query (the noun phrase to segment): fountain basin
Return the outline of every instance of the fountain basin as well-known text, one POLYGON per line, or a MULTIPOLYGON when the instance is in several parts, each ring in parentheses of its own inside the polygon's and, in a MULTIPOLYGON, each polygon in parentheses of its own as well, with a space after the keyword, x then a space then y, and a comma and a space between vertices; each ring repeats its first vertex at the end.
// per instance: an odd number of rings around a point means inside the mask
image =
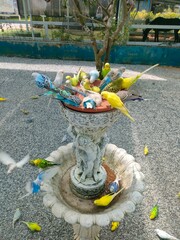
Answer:
POLYGON ((64 218, 69 224, 77 224, 85 228, 89 228, 95 225, 100 227, 108 225, 112 221, 121 221, 126 213, 134 212, 136 204, 140 203, 143 198, 142 193, 144 189, 144 176, 138 163, 134 160, 133 156, 128 154, 124 149, 119 148, 112 144, 107 144, 104 155, 106 164, 119 176, 121 177, 121 184, 124 190, 119 196, 118 195, 108 207, 98 207, 93 204, 93 199, 83 199, 74 194, 71 190, 69 183, 65 181, 67 179, 67 175, 68 170, 70 179, 70 169, 74 166, 76 161, 73 149, 73 144, 71 143, 56 150, 57 151, 52 152, 47 159, 61 164, 58 174, 54 176, 52 180, 43 187, 46 191, 43 201, 45 206, 51 208, 52 213, 58 218, 64 218))

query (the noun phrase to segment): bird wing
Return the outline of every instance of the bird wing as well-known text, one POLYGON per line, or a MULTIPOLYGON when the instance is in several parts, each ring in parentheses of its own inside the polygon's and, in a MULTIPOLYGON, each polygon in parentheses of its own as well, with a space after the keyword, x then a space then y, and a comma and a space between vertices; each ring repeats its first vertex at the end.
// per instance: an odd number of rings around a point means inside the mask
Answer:
POLYGON ((61 85, 63 81, 63 77, 64 73, 63 71, 58 71, 60 72, 57 72, 55 79, 53 83, 59 85, 61 85))
POLYGON ((61 79, 63 72, 63 71, 58 71, 56 74, 55 80, 53 81, 57 81, 61 80, 61 79))
POLYGON ((0 152, 0 162, 1 162, 6 165, 15 164, 16 164, 16 161, 12 158, 9 156, 10 155, 4 152, 0 152))
POLYGON ((59 167, 52 167, 49 169, 45 170, 41 172, 40 171, 40 176, 43 182, 46 182, 52 178, 58 173, 59 169, 59 167))
POLYGON ((23 167, 23 165, 25 165, 30 159, 30 157, 28 153, 21 161, 17 162, 16 166, 19 168, 23 167))

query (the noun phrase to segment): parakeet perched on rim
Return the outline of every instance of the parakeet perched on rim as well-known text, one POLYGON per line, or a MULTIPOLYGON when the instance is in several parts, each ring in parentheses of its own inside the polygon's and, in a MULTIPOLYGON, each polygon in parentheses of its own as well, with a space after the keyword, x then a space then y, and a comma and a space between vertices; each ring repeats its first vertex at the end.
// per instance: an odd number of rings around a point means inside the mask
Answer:
POLYGON ((87 108, 92 109, 96 108, 96 103, 93 99, 88 96, 86 97, 84 97, 82 103, 84 108, 87 108))
POLYGON ((116 93, 121 89, 122 81, 124 79, 121 78, 120 78, 116 79, 116 80, 111 82, 107 85, 106 86, 103 90, 104 91, 112 92, 116 93))
MULTIPOLYGON (((117 82, 116 81, 121 78, 122 75, 126 68, 125 67, 121 67, 121 68, 115 70, 111 70, 102 81, 99 87, 100 87, 101 92, 102 90, 104 91, 108 90, 106 88, 109 84, 114 82, 115 81, 117 85, 119 83, 117 82)), ((120 90, 119 88, 117 91, 120 90)))
POLYGON ((130 118, 131 121, 135 121, 134 120, 130 115, 127 109, 124 105, 120 98, 114 93, 105 91, 104 90, 101 94, 102 98, 106 99, 112 107, 120 110, 123 114, 129 118, 130 118))
POLYGON ((55 89, 55 87, 52 82, 50 78, 46 75, 35 72, 33 72, 32 75, 35 79, 36 85, 40 88, 45 88, 49 90, 55 89))
POLYGON ((112 83, 112 78, 114 75, 114 71, 112 70, 109 72, 108 73, 102 80, 99 86, 101 92, 111 81, 112 83))
POLYGON ((38 159, 34 159, 29 161, 30 164, 42 169, 45 169, 53 166, 60 165, 62 164, 55 163, 51 161, 45 160, 47 159, 39 158, 38 159))
POLYGON ((141 73, 138 74, 138 75, 130 77, 124 78, 123 78, 121 86, 121 89, 118 90, 125 89, 126 89, 126 90, 130 88, 134 83, 136 83, 137 80, 144 74, 154 68, 160 64, 156 64, 152 66, 141 73))

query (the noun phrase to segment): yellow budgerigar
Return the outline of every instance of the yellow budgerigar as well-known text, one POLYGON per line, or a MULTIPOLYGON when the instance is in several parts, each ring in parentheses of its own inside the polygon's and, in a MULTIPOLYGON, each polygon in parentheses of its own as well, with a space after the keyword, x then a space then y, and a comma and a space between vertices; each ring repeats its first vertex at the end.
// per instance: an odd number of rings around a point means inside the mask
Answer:
POLYGON ((73 77, 69 76, 70 75, 66 76, 66 80, 69 80, 72 86, 77 86, 79 82, 79 81, 76 74, 74 74, 73 77))
POLYGON ((105 207, 109 205, 116 196, 124 190, 124 188, 121 189, 117 192, 116 193, 112 193, 105 195, 99 199, 94 200, 94 204, 97 206, 100 206, 105 207))
POLYGON ((144 147, 144 150, 143 151, 145 156, 148 155, 149 151, 148 147, 147 146, 146 144, 144 147))
POLYGON ((0 97, 0 101, 6 101, 8 99, 6 98, 0 97))
POLYGON ((111 222, 111 231, 114 231, 119 227, 120 223, 121 222, 116 221, 112 221, 114 222, 111 222))
POLYGON ((125 89, 127 90, 135 83, 136 83, 137 80, 144 74, 154 68, 160 64, 156 64, 152 66, 141 73, 138 74, 138 75, 130 77, 124 78, 123 79, 121 85, 121 89, 125 89))
POLYGON ((26 224, 29 229, 33 232, 37 231, 41 231, 41 227, 38 223, 34 222, 30 222, 20 221, 25 224, 26 224))
POLYGON ((133 121, 135 120, 130 116, 130 115, 127 109, 121 100, 116 94, 111 92, 104 91, 101 93, 102 97, 102 98, 106 99, 112 107, 118 109, 125 115, 133 121))

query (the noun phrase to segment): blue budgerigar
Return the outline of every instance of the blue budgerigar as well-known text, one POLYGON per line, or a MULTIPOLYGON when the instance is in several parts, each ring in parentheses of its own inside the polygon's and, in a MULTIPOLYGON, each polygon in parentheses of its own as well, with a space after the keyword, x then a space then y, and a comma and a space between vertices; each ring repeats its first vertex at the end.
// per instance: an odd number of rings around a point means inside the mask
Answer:
POLYGON ((96 108, 96 103, 92 98, 88 97, 84 97, 83 101, 82 101, 84 109, 85 108, 93 109, 96 108))
POLYGON ((105 89, 106 86, 110 84, 110 83, 115 81, 121 77, 124 72, 126 68, 125 67, 121 67, 118 69, 109 71, 108 73, 102 81, 99 87, 101 91, 105 89))
POLYGON ((64 96, 61 91, 60 93, 56 93, 52 96, 56 99, 59 100, 64 103, 67 104, 77 107, 81 104, 82 101, 78 96, 74 95, 64 96))
POLYGON ((51 90, 43 95, 52 95, 55 99, 59 100, 63 103, 78 107, 82 101, 81 100, 78 96, 76 96, 72 95, 69 91, 60 89, 55 87, 52 82, 50 78, 48 76, 34 72, 32 75, 35 79, 36 85, 41 88, 45 88, 49 90, 51 90))
POLYGON ((49 90, 55 89, 55 87, 52 82, 50 78, 47 76, 46 75, 35 72, 33 72, 32 75, 35 79, 36 85, 40 88, 45 88, 49 90))
POLYGON ((112 181, 109 185, 109 189, 111 193, 113 193, 118 192, 118 191, 120 187, 120 178, 115 179, 113 182, 112 181))
POLYGON ((99 86, 101 92, 112 80, 113 74, 114 76, 114 72, 112 69, 105 77, 101 82, 101 83, 99 86))
POLYGON ((18 199, 23 199, 23 198, 32 194, 36 194, 40 192, 41 188, 42 185, 53 177, 58 173, 59 167, 55 166, 56 167, 52 167, 46 170, 40 172, 35 180, 31 182, 32 181, 28 181, 25 188, 27 192, 27 194, 26 194, 20 198, 18 199))

